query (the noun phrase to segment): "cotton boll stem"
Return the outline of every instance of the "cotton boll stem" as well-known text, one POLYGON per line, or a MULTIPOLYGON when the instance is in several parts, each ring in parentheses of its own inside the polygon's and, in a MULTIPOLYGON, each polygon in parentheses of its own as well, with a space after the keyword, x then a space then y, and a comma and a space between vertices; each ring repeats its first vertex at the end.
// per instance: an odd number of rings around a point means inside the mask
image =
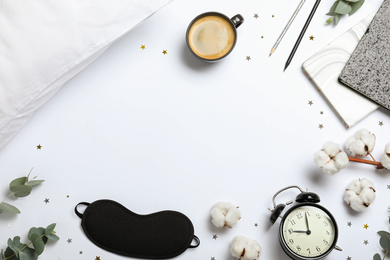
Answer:
POLYGON ((381 162, 373 161, 368 160, 359 158, 352 157, 348 157, 349 161, 357 162, 362 163, 373 165, 375 165, 377 169, 384 169, 383 164, 382 166, 381 162))
POLYGON ((368 155, 373 159, 371 160, 376 161, 374 157, 373 157, 371 153, 368 152, 368 155))

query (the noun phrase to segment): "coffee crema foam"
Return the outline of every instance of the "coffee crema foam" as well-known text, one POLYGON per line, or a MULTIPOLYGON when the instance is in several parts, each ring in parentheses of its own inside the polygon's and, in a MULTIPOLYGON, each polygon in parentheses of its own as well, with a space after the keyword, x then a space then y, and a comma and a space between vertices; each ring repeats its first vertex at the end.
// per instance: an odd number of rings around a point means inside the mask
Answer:
POLYGON ((235 38, 235 34, 234 30, 229 22, 222 18, 218 16, 206 16, 196 21, 191 27, 188 34, 188 42, 192 50, 199 56, 206 59, 217 59, 225 55, 230 51, 234 44, 235 38))

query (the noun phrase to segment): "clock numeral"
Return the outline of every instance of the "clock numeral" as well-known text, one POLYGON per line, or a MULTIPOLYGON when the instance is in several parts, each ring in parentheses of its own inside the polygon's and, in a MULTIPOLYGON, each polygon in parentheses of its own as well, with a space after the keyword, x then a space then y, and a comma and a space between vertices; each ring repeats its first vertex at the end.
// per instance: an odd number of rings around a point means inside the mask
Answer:
POLYGON ((307 211, 306 210, 305 214, 308 214, 306 215, 310 217, 310 213, 307 211))
POLYGON ((295 248, 299 251, 301 251, 301 248, 302 247, 298 246, 295 248))
POLYGON ((328 231, 325 232, 327 233, 325 234, 330 235, 330 232, 328 231))
POLYGON ((289 242, 292 244, 294 244, 294 240, 293 239, 289 239, 289 242))
POLYGON ((324 239, 323 241, 325 245, 328 245, 330 243, 328 241, 324 239))
POLYGON ((298 213, 297 216, 298 219, 301 219, 303 217, 302 214, 303 213, 298 213))
POLYGON ((295 225, 297 223, 293 220, 290 221, 291 225, 295 225))
POLYGON ((324 226, 328 226, 329 225, 327 221, 323 221, 324 226))
POLYGON ((321 250, 321 248, 317 246, 316 248, 317 252, 320 252, 321 250))
POLYGON ((317 213, 316 216, 319 220, 321 217, 321 215, 317 213))
POLYGON ((307 248, 308 253, 311 254, 311 252, 310 248, 307 248))
POLYGON ((289 228, 291 229, 288 229, 289 234, 292 234, 293 233, 293 229, 289 228))

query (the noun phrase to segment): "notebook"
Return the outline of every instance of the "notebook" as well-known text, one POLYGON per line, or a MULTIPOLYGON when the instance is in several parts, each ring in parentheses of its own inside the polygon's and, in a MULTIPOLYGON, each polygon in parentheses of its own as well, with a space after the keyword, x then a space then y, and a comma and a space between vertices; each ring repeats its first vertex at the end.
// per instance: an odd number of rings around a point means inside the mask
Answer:
POLYGON ((384 0, 381 6, 373 19, 366 32, 357 46, 341 73, 339 79, 342 83, 353 89, 374 101, 385 108, 390 109, 390 0, 384 0))
POLYGON ((311 80, 343 122, 347 128, 351 127, 378 108, 377 104, 368 99, 342 84, 338 80, 339 75, 362 37, 375 14, 375 12, 361 21, 311 57, 302 64, 302 68, 304 72, 311 80))

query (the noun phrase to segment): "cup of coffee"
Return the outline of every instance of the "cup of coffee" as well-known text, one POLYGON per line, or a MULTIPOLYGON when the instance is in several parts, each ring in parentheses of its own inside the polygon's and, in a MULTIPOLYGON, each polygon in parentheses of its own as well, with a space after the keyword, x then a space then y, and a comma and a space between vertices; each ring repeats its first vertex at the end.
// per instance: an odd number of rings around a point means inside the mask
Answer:
POLYGON ((188 26, 186 34, 186 43, 191 52, 198 58, 204 61, 211 62, 218 61, 227 56, 234 48, 237 40, 237 28, 244 22, 244 18, 239 13, 231 18, 230 18, 223 14, 216 12, 206 12, 195 17, 188 26))

